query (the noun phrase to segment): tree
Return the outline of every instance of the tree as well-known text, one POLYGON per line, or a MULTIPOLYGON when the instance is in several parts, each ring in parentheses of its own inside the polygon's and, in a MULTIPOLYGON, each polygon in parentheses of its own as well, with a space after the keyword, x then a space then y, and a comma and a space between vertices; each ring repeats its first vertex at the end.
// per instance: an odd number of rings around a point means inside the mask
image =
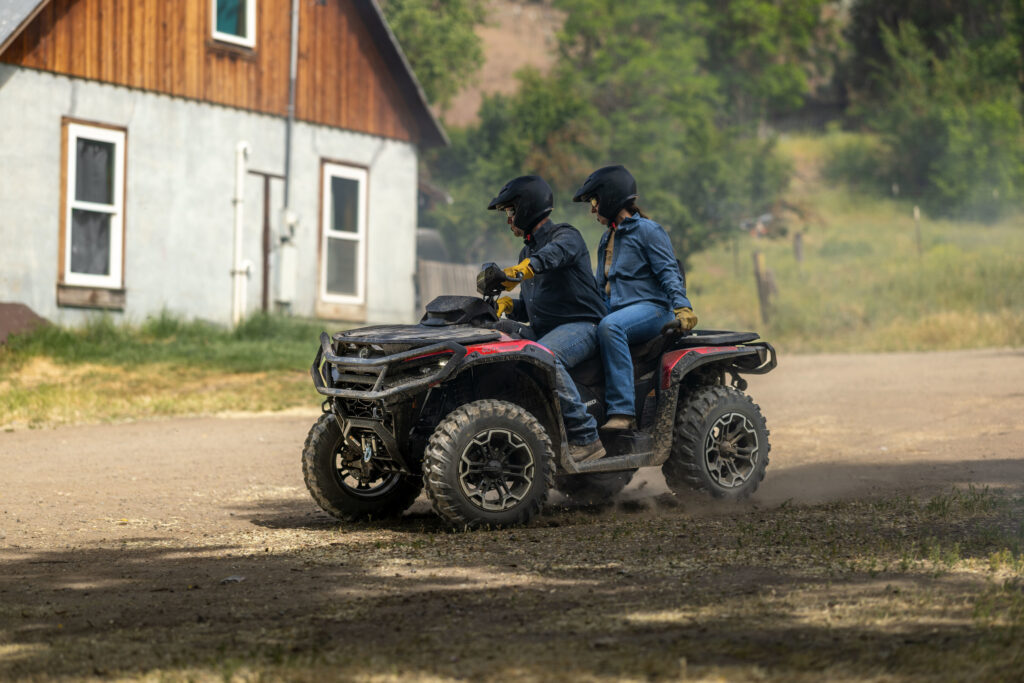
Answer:
POLYGON ((480 40, 473 29, 484 21, 484 10, 481 0, 387 0, 381 4, 385 16, 399 41, 430 102, 444 109, 459 90, 476 74, 483 62, 483 55, 480 40))
POLYGON ((435 212, 429 219, 443 231, 454 250, 476 261, 496 231, 482 207, 506 180, 524 173, 541 173, 555 188, 559 215, 571 214, 561 202, 597 166, 622 162, 638 178, 642 205, 667 229, 682 259, 724 237, 745 218, 765 212, 776 201, 788 181, 788 166, 776 155, 773 140, 758 138, 758 123, 766 114, 798 107, 809 88, 808 65, 821 26, 823 0, 801 0, 783 5, 779 0, 732 0, 710 3, 699 0, 555 0, 568 16, 559 35, 559 61, 547 77, 530 71, 520 74, 520 89, 513 95, 484 98, 479 123, 463 131, 452 131, 452 148, 438 152, 428 164, 435 178, 447 187, 456 202, 435 212))
POLYGON ((1024 4, 1019 0, 856 0, 851 8, 849 23, 845 32, 851 49, 851 55, 844 69, 843 80, 849 89, 872 102, 883 96, 884 75, 892 64, 892 55, 886 41, 886 33, 898 32, 900 25, 913 25, 922 46, 941 60, 950 56, 949 35, 951 31, 959 36, 970 50, 980 49, 999 44, 1008 46, 997 59, 989 64, 987 77, 998 80, 1009 79, 1024 87, 1024 56, 1020 30, 1024 25, 1024 4))
POLYGON ((1008 54, 1016 51, 1016 44, 1007 38, 993 45, 971 47, 967 38, 954 27, 942 33, 940 48, 930 49, 925 35, 911 23, 901 23, 895 32, 883 26, 881 33, 888 69, 874 78, 879 100, 865 120, 880 133, 891 149, 891 174, 909 194, 927 201, 936 213, 994 219, 1008 206, 1019 202, 1024 181, 1024 117, 1021 113, 1021 93, 1014 78, 1001 73, 1008 54))
POLYGON ((822 10, 828 3, 822 0, 724 0, 709 6, 706 36, 708 51, 705 68, 720 78, 722 90, 729 104, 728 112, 732 121, 749 122, 799 109, 810 90, 812 77, 824 81, 833 65, 837 24, 822 10))

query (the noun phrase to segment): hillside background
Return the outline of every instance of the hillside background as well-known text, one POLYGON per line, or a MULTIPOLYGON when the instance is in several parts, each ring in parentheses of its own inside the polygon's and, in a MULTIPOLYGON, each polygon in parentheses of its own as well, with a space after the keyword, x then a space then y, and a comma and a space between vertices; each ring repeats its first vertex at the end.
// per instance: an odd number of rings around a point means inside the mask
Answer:
MULTIPOLYGON (((590 171, 607 163, 625 163, 639 180, 642 207, 667 229, 687 267, 688 285, 703 327, 754 329, 791 351, 943 349, 1024 344, 1024 195, 1024 131, 1021 94, 1024 83, 1023 11, 1018 3, 994 0, 921 3, 905 0, 667 2, 638 0, 625 8, 607 0, 421 0, 436 10, 475 9, 462 15, 479 48, 474 69, 434 100, 453 138, 453 147, 425 160, 424 174, 450 192, 455 202, 427 214, 424 222, 441 230, 456 258, 473 264, 517 248, 500 217, 482 208, 506 180, 521 173, 538 172, 556 187, 556 217, 577 224, 593 249, 603 230, 582 207, 567 200, 590 171), (755 252, 760 254, 762 298, 754 275, 755 252)), ((389 0, 385 10, 417 4, 412 0, 389 0)))

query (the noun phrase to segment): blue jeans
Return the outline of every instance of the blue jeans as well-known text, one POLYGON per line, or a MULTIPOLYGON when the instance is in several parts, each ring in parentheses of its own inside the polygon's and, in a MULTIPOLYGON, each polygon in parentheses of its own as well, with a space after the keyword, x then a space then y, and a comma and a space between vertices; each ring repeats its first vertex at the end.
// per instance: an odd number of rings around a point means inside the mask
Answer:
POLYGON ((635 398, 633 368, 629 344, 643 343, 658 334, 663 326, 675 318, 673 312, 653 303, 641 302, 622 308, 607 315, 598 326, 598 334, 605 373, 606 415, 635 416, 635 398))
POLYGON ((549 349, 556 356, 556 388, 568 440, 571 444, 580 445, 592 443, 599 438, 595 419, 587 412, 568 370, 593 355, 597 348, 597 325, 592 323, 579 322, 560 325, 538 339, 538 343, 549 349))

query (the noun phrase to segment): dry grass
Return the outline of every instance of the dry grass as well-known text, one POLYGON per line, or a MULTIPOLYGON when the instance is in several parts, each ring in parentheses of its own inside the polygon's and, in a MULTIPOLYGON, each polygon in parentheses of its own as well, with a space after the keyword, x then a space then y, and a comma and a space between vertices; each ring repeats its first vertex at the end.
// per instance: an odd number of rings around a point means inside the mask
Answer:
POLYGON ((786 215, 786 234, 761 240, 739 232, 734 242, 694 255, 689 275, 691 298, 704 326, 717 329, 754 329, 787 352, 914 351, 1024 346, 1024 312, 1019 303, 1024 297, 1024 236, 1020 229, 1021 215, 993 224, 932 219, 925 210, 920 221, 921 247, 918 251, 912 202, 866 196, 824 184, 818 165, 831 138, 818 136, 791 136, 781 141, 780 150, 795 160, 796 175, 788 199, 792 205, 801 207, 805 216, 786 215), (776 283, 768 323, 761 321, 751 255, 756 250, 762 252, 776 283), (797 231, 803 234, 803 261, 798 263, 791 238, 797 231))
POLYGON ((128 368, 91 362, 65 366, 43 356, 31 359, 0 382, 0 428, 34 427, 176 415, 207 414, 229 411, 264 411, 316 405, 319 401, 306 371, 226 372, 208 368, 183 366, 175 363, 155 363, 128 368))

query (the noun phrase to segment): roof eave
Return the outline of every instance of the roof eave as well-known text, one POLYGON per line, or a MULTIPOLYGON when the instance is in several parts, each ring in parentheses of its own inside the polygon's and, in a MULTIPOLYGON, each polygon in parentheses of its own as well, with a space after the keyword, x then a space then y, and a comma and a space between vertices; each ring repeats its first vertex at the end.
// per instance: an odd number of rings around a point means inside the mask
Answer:
POLYGON ((2 55, 6 50, 18 37, 29 24, 49 2, 51 0, 38 0, 33 7, 30 2, 26 7, 30 8, 20 18, 9 32, 5 32, 0 24, 0 55, 2 55))

